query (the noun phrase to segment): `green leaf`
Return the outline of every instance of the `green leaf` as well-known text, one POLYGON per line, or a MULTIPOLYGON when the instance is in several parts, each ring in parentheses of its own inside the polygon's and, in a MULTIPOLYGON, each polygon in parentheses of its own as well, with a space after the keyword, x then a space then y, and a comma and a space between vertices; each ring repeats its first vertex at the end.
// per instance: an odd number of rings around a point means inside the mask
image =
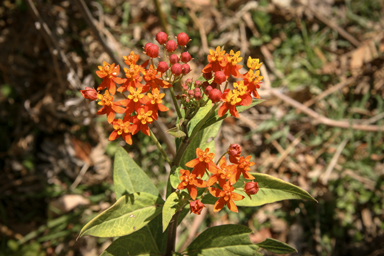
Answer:
POLYGON ((148 225, 136 232, 127 236, 121 237, 114 241, 100 256, 128 256, 126 255, 134 256, 138 255, 143 256, 147 256, 162 255, 156 243, 155 237, 154 237, 152 232, 148 225))
MULTIPOLYGON (((302 189, 290 183, 284 181, 280 179, 274 177, 270 175, 258 173, 250 173, 255 177, 255 181, 258 182, 259 188, 259 192, 255 195, 251 195, 251 200, 247 194, 242 191, 235 190, 235 192, 244 196, 245 198, 239 201, 235 201, 236 206, 246 206, 251 207, 263 205, 268 203, 272 203, 277 201, 295 199, 308 199, 317 202, 309 193, 302 189)), ((214 204, 218 199, 209 194, 203 197, 203 203, 208 204, 214 204)), ((242 176, 234 186, 235 188, 244 187, 244 182, 245 180, 242 176)))
POLYGON ((258 246, 274 253, 279 254, 284 254, 297 252, 298 251, 294 248, 284 243, 274 239, 268 238, 267 239, 260 243, 257 243, 258 246))
MULTIPOLYGON (((203 129, 204 129, 215 123, 220 121, 230 116, 230 113, 228 112, 221 117, 218 116, 218 108, 213 115, 212 113, 212 117, 209 118, 206 122, 202 128, 203 129)), ((259 99, 253 99, 252 103, 248 106, 237 106, 236 108, 239 113, 244 111, 254 106, 263 102, 265 100, 259 99)))
POLYGON ((186 136, 186 135, 182 130, 181 131, 179 127, 176 127, 172 128, 168 130, 167 129, 167 133, 176 138, 180 138, 186 136))
POLYGON ((79 237, 86 235, 90 235, 100 237, 109 237, 124 236, 139 230, 159 214, 160 214, 164 201, 158 196, 156 196, 143 192, 126 195, 122 197, 108 209, 97 216, 84 226, 80 232, 79 237))
POLYGON ((174 172, 170 175, 170 179, 171 185, 174 189, 176 189, 180 183, 181 182, 179 178, 181 176, 180 171, 181 167, 177 167, 179 168, 176 168, 174 172))
POLYGON ((256 245, 252 244, 249 238, 249 235, 252 231, 248 228, 244 226, 238 225, 223 225, 210 228, 206 230, 195 239, 186 249, 183 253, 189 256, 200 255, 205 255, 209 256, 214 255, 226 256, 241 255, 247 256, 252 255, 262 255, 256 252, 260 248, 256 245))
POLYGON ((194 117, 189 121, 188 126, 188 135, 190 136, 192 133, 194 129, 198 124, 209 112, 212 108, 212 102, 209 100, 205 106, 200 108, 194 117))
POLYGON ((165 203, 163 208, 162 215, 163 216, 162 220, 163 228, 163 232, 166 230, 173 216, 179 209, 178 205, 179 203, 180 202, 178 193, 174 192, 171 194, 170 194, 165 203))
POLYGON ((156 196, 160 195, 157 189, 151 180, 122 147, 119 147, 115 155, 114 166, 114 171, 113 175, 115 189, 116 199, 122 198, 121 197, 126 194, 130 194, 140 192, 145 192, 156 196))
POLYGON ((209 148, 211 153, 215 153, 214 143, 214 139, 217 135, 221 126, 222 121, 220 121, 215 124, 203 130, 200 130, 194 138, 188 147, 183 156, 181 161, 180 166, 183 166, 189 161, 196 158, 196 148, 201 148, 199 149, 205 150, 205 148, 209 148))

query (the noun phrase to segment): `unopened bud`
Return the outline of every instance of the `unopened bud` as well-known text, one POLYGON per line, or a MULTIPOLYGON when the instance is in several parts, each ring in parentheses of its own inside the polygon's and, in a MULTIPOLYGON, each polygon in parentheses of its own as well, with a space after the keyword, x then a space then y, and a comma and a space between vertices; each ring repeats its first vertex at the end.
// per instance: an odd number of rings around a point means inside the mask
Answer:
POLYGON ((80 90, 80 91, 84 98, 89 100, 92 101, 97 100, 97 92, 94 88, 88 87, 86 87, 85 90, 80 90))
POLYGON ((187 64, 183 64, 182 67, 182 73, 185 75, 187 75, 191 70, 189 65, 187 64))
POLYGON ((169 67, 167 63, 163 61, 162 61, 160 62, 159 63, 157 69, 159 72, 164 73, 169 69, 169 67))
POLYGON ((189 41, 189 36, 185 33, 183 32, 178 34, 177 39, 178 45, 183 46, 185 46, 189 41))
POLYGON ((168 42, 167 40, 166 47, 167 52, 171 53, 175 51, 177 49, 177 45, 175 41, 171 40, 169 40, 168 42))
POLYGON ((200 200, 196 200, 191 202, 190 203, 190 209, 191 213, 196 213, 194 214, 200 215, 200 214, 202 210, 205 206, 200 200))
POLYGON ((168 37, 166 33, 161 31, 162 32, 157 33, 156 38, 156 39, 159 43, 161 45, 165 44, 167 41, 168 37))
POLYGON ((179 62, 179 58, 178 55, 174 54, 173 54, 168 58, 170 58, 170 62, 172 65, 178 63, 179 62))
POLYGON ((215 73, 214 82, 217 82, 215 83, 220 84, 224 82, 225 80, 226 82, 226 76, 224 72, 222 71, 216 71, 215 73))
POLYGON ((244 187, 244 191, 251 199, 251 195, 257 194, 258 190, 259 192, 259 187, 257 182, 247 182, 244 187))
POLYGON ((180 58, 183 63, 187 63, 188 62, 192 59, 191 55, 187 52, 183 52, 181 55, 181 58, 180 58))
POLYGON ((203 77, 207 80, 210 80, 213 76, 212 72, 208 73, 203 73, 203 77))
POLYGON ((175 76, 179 76, 182 72, 182 67, 179 63, 175 63, 177 64, 172 65, 171 70, 172 74, 175 76))
POLYGON ((149 57, 154 58, 158 57, 159 51, 159 47, 157 45, 153 44, 149 46, 148 45, 146 52, 146 53, 149 57))
POLYGON ((210 100, 214 103, 219 102, 221 100, 221 96, 222 94, 220 90, 218 89, 212 89, 209 94, 208 96, 210 100))

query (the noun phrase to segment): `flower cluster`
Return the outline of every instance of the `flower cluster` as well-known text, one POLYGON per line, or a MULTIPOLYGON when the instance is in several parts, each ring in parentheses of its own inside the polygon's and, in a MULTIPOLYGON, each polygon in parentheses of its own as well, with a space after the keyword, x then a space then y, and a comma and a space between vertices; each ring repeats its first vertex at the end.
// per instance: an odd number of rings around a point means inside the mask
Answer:
POLYGON ((229 109, 231 116, 240 117, 235 107, 241 105, 246 106, 252 104, 252 96, 259 99, 260 97, 257 91, 260 87, 261 81, 263 78, 260 74, 259 68, 261 67, 262 63, 257 59, 248 58, 247 65, 249 71, 244 74, 242 74, 238 71, 243 67, 237 63, 241 63, 242 59, 240 51, 234 52, 232 49, 229 54, 227 53, 218 46, 214 52, 212 49, 207 57, 209 63, 202 70, 204 78, 214 77, 213 83, 209 85, 211 88, 207 87, 209 98, 214 102, 222 101, 223 103, 220 107, 218 113, 219 117, 223 116, 229 109), (227 89, 228 80, 230 76, 241 79, 233 84, 234 90, 227 89), (225 82, 227 83, 223 92, 220 89, 220 84, 225 82))
POLYGON ((132 144, 132 136, 140 131, 149 136, 150 132, 148 125, 158 119, 158 111, 163 112, 169 109, 162 104, 165 94, 159 90, 169 88, 183 76, 189 73, 191 69, 187 63, 192 59, 191 55, 187 52, 183 52, 179 55, 174 53, 180 45, 182 50, 189 41, 188 35, 184 33, 180 33, 177 37, 177 42, 168 39, 167 33, 159 32, 156 36, 157 42, 164 48, 167 53, 163 61, 158 62, 156 68, 154 59, 159 58, 159 46, 152 43, 147 43, 144 47, 144 53, 150 58, 140 65, 138 65, 139 55, 132 52, 128 56, 123 56, 124 62, 127 66, 123 68, 125 78, 118 77, 120 70, 119 65, 111 64, 103 61, 103 65, 98 67, 97 76, 102 79, 101 84, 95 89, 88 87, 84 90, 81 90, 83 97, 92 101, 98 100, 98 104, 103 107, 96 113, 100 115, 106 114, 108 122, 112 124, 114 131, 109 135, 109 140, 115 140, 121 136, 128 144, 132 144), (126 99, 113 101, 118 93, 126 99), (125 115, 122 119, 115 119, 116 113, 125 115), (168 57, 169 64, 166 62, 168 57), (179 64, 180 60, 183 64, 179 64))
MULTIPOLYGON (((192 70, 188 64, 193 58, 185 49, 190 39, 186 33, 179 33, 175 41, 170 39, 166 33, 160 31, 156 36, 157 43, 147 43, 144 47, 144 52, 149 58, 139 65, 139 55, 132 52, 128 55, 123 57, 127 68, 105 62, 96 71, 97 76, 103 80, 96 90, 88 87, 81 92, 85 98, 92 101, 97 100, 102 107, 96 114, 107 116, 108 123, 112 124, 114 130, 109 137, 109 141, 122 137, 128 144, 132 144, 132 136, 140 131, 150 137, 149 125, 159 118, 159 113, 169 110, 163 103, 165 93, 161 91, 169 88, 175 103, 178 98, 185 111, 185 120, 190 120, 198 112, 199 108, 208 104, 209 100, 217 106, 219 118, 229 111, 232 116, 239 117, 236 107, 242 105, 246 106, 252 104, 252 97, 260 98, 257 90, 260 86, 262 78, 259 69, 262 64, 258 59, 248 58, 247 65, 249 71, 244 74, 240 73, 242 58, 239 51, 235 53, 232 49, 228 54, 218 46, 215 51, 211 50, 207 58, 209 63, 203 68, 200 80, 187 79, 181 86, 181 93, 174 95, 173 86, 192 70), (238 80, 233 85, 233 89, 227 88, 230 75, 238 80), (165 55, 158 61, 161 46, 165 55), (118 77, 122 68, 125 78, 118 77), (121 119, 116 119, 116 114, 124 114, 121 119), (181 49, 179 53, 175 52, 179 48, 181 49), (120 100, 113 100, 119 96, 120 100), (221 85, 225 82, 225 88, 221 85)), ((174 103, 180 117, 179 104, 174 103)))
MULTIPOLYGON (((250 162, 251 155, 246 157, 241 156, 241 147, 237 144, 231 144, 227 152, 222 156, 217 165, 213 161, 214 157, 214 153, 209 153, 209 147, 204 150, 197 148, 196 151, 196 158, 184 164, 188 167, 193 168, 192 173, 188 170, 180 169, 180 183, 177 188, 181 190, 184 189, 188 189, 190 196, 194 201, 190 202, 191 212, 199 214, 204 206, 204 205, 200 200, 196 200, 197 196, 197 188, 206 188, 212 196, 219 198, 214 206, 214 211, 217 212, 221 210, 225 205, 233 212, 239 212, 234 201, 242 200, 244 196, 234 192, 235 188, 233 186, 239 179, 242 174, 245 179, 254 180, 255 178, 249 173, 250 167, 254 165, 254 162, 250 162), (205 173, 207 173, 209 177, 207 181, 202 179, 205 173), (229 164, 224 156, 224 155, 229 154, 229 164)), ((258 182, 247 182, 242 190, 249 196, 258 192, 258 182)))

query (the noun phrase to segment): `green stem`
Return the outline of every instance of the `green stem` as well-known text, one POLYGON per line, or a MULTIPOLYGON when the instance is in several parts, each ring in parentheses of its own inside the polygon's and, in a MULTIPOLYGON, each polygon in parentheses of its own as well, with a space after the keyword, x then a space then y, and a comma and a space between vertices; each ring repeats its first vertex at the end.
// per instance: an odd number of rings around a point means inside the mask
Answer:
POLYGON ((173 87, 168 88, 170 89, 171 94, 173 102, 179 118, 180 120, 182 119, 182 115, 178 104, 175 95, 173 88, 173 87))
POLYGON ((160 17, 160 22, 163 28, 164 32, 168 35, 169 35, 167 23, 165 19, 162 11, 161 8, 160 4, 158 0, 154 0, 155 5, 158 13, 159 19, 160 17))
POLYGON ((220 161, 228 152, 227 150, 226 152, 224 152, 218 160, 216 164, 217 165, 218 165, 220 161))
POLYGON ((166 153, 159 142, 156 137, 150 129, 150 136, 153 141, 157 147, 160 151, 164 159, 171 165, 172 163, 172 161, 171 161, 166 153))

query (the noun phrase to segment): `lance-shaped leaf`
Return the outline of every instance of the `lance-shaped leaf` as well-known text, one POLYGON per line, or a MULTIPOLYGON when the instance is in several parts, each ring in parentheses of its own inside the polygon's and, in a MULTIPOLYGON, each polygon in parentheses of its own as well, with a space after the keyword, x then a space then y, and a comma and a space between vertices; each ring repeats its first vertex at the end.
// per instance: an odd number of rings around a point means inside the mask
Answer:
POLYGON ((212 102, 209 100, 205 106, 200 108, 194 117, 189 121, 188 126, 188 135, 190 136, 195 128, 202 119, 206 117, 206 116, 212 108, 212 102))
POLYGON ((97 216, 83 227, 83 228, 80 232, 79 237, 86 235, 90 235, 100 237, 109 237, 124 236, 139 230, 159 214, 160 214, 164 201, 159 197, 143 192, 126 195, 122 197, 108 209, 97 216))
POLYGON ((157 189, 151 180, 122 147, 119 147, 115 155, 113 176, 115 189, 116 199, 119 199, 122 195, 135 193, 140 192, 145 192, 157 196, 159 193, 157 189))
MULTIPOLYGON (((250 173, 255 177, 254 181, 258 182, 259 188, 259 192, 255 195, 251 195, 251 199, 242 191, 235 190, 235 192, 245 196, 243 200, 237 201, 234 203, 238 206, 247 206, 251 207, 263 205, 268 203, 272 203, 277 201, 295 199, 305 199, 312 200, 317 202, 309 193, 302 189, 290 183, 284 181, 280 179, 274 177, 270 175, 258 173, 250 173)), ((208 204, 214 204, 218 199, 208 194, 204 198, 202 202, 208 204)), ((242 178, 233 186, 237 188, 244 187, 244 183, 245 179, 242 178)))
POLYGON ((132 234, 125 236, 119 238, 112 243, 100 256, 128 256, 126 255, 135 256, 147 256, 162 255, 162 254, 156 243, 154 235, 148 225, 140 230, 132 234))
POLYGON ((209 228, 199 235, 186 249, 183 253, 189 256, 200 255, 213 256, 211 255, 230 256, 236 255, 238 256, 261 255, 256 251, 260 248, 256 245, 252 244, 249 238, 249 235, 252 231, 248 228, 244 226, 238 225, 224 225, 220 226, 209 228))
POLYGON ((294 248, 284 243, 274 239, 268 238, 262 242, 257 244, 260 247, 277 254, 284 254, 297 252, 298 251, 294 248))
POLYGON ((163 232, 166 230, 173 216, 179 209, 179 202, 180 202, 178 193, 174 192, 171 194, 170 194, 165 203, 163 208, 162 215, 163 232))

